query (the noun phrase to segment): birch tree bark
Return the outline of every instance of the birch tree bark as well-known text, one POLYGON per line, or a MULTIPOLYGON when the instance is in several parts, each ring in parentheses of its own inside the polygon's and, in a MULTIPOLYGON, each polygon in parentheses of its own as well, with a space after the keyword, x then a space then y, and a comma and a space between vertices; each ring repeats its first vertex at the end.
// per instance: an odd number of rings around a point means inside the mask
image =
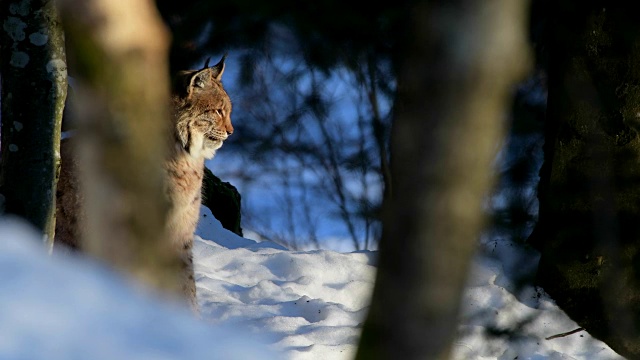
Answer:
POLYGON ((514 82, 522 76, 529 63, 525 32, 527 1, 511 0, 488 0, 459 1, 421 1, 412 6, 397 54, 396 65, 398 88, 395 103, 391 145, 391 174, 393 194, 384 205, 383 225, 378 272, 370 312, 364 326, 357 359, 448 359, 452 340, 457 326, 458 306, 467 274, 469 262, 482 225, 482 201, 490 190, 493 176, 492 163, 502 138, 502 126, 514 82))
POLYGON ((82 184, 85 200, 86 222, 83 247, 89 253, 111 264, 153 287, 177 294, 181 292, 179 273, 180 262, 165 234, 165 220, 169 205, 164 194, 165 173, 163 167, 169 144, 169 127, 168 33, 159 19, 154 2, 150 0, 60 0, 66 31, 78 74, 77 103, 78 150, 82 184))
POLYGON ((50 243, 53 239, 55 224, 55 195, 60 163, 59 143, 61 122, 67 91, 67 70, 63 29, 53 0, 8 0, 0 3, 0 20, 2 27, 0 34, 0 53, 2 88, 2 123, 0 185, 0 212, 19 216, 27 220, 41 230, 50 243))

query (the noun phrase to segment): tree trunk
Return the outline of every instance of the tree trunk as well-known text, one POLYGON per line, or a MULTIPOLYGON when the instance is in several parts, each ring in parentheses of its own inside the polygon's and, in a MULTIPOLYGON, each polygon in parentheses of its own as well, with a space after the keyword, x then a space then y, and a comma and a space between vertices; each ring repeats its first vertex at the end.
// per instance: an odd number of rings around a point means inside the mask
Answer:
POLYGON ((78 147, 82 191, 85 197, 86 229, 82 243, 87 252, 128 273, 151 286, 175 294, 181 294, 180 261, 165 233, 166 218, 169 205, 164 191, 165 173, 163 166, 169 147, 169 125, 168 34, 158 17, 154 2, 149 0, 60 0, 70 47, 73 53, 78 75, 77 97, 78 147))
POLYGON ((391 163, 393 196, 384 206, 383 229, 378 273, 370 313, 364 327, 357 359, 446 359, 449 355, 451 341, 457 326, 458 306, 467 274, 468 265, 482 226, 482 202, 490 191, 493 161, 502 137, 502 127, 514 82, 521 77, 529 62, 525 36, 526 1, 509 0, 437 1, 419 2, 412 7, 407 32, 398 36, 404 40, 397 55, 398 92, 395 104, 391 146, 391 163))
POLYGON ((67 70, 63 30, 53 0, 5 0, 0 5, 0 22, 4 25, 0 36, 2 93, 2 133, 1 144, 2 166, 0 172, 0 212, 4 201, 5 214, 17 215, 26 219, 42 231, 46 238, 52 241, 55 227, 55 193, 60 164, 59 142, 61 122, 67 90, 67 70))
POLYGON ((544 165, 542 169, 539 189, 540 219, 530 241, 542 251, 538 280, 543 287, 571 317, 594 336, 604 341, 620 354, 631 359, 640 359, 640 338, 638 330, 640 315, 640 221, 640 89, 640 33, 632 7, 610 7, 607 1, 564 1, 554 5, 549 40, 549 94, 544 165))

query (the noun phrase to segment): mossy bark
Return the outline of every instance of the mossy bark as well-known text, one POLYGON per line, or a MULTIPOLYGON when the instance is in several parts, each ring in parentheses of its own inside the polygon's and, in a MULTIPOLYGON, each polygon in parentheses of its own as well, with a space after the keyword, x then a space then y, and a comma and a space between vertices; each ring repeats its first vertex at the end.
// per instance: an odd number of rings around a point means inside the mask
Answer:
POLYGON ((8 0, 0 3, 0 22, 3 27, 0 31, 2 94, 2 156, 0 176, 0 211, 24 218, 40 229, 51 242, 55 227, 55 195, 60 163, 59 143, 61 122, 67 90, 67 71, 64 34, 54 0, 8 0))
POLYGON ((549 96, 544 165, 542 169, 539 192, 540 206, 540 220, 530 239, 542 252, 538 280, 543 287, 572 318, 593 335, 604 341, 620 354, 632 359, 640 358, 640 208, 640 50, 640 33, 633 9, 615 6, 606 1, 564 1, 554 6, 549 35, 549 96))

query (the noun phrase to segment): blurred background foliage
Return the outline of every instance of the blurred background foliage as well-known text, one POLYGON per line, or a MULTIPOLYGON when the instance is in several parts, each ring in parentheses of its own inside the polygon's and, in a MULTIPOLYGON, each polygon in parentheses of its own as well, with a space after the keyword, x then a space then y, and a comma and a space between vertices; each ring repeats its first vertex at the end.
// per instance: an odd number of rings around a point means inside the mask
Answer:
MULTIPOLYGON (((408 5, 408 1, 378 2, 321 0, 313 2, 243 0, 225 3, 196 0, 169 1, 157 0, 158 7, 173 35, 170 62, 172 71, 201 67, 207 57, 229 53, 224 81, 234 105, 232 117, 236 131, 216 158, 208 165, 216 175, 236 186, 242 195, 244 236, 273 240, 291 248, 376 249, 380 231, 379 211, 388 186, 388 141, 395 89, 394 63, 395 35, 403 25, 400 16, 408 5)), ((538 54, 538 68, 516 91, 512 114, 505 114, 510 132, 495 165, 501 176, 496 192, 488 201, 492 216, 491 233, 525 240, 534 225, 537 213, 536 186, 542 157, 543 121, 546 104, 546 78, 540 40, 544 25, 543 12, 535 0, 532 9, 531 38, 538 54)))

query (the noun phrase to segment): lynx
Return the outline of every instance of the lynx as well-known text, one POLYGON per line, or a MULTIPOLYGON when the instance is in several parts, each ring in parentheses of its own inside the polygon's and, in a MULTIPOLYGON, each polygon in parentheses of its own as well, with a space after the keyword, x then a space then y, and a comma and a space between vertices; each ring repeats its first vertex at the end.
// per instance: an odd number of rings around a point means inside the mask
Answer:
MULTIPOLYGON (((230 116, 232 108, 230 99, 221 82, 225 66, 223 57, 218 64, 208 67, 208 60, 203 69, 178 72, 173 81, 171 101, 175 127, 172 130, 174 142, 164 166, 166 170, 166 187, 165 192, 172 205, 167 218, 166 231, 179 252, 183 263, 183 290, 193 309, 197 309, 192 254, 193 238, 198 219, 201 202, 201 192, 205 159, 211 159, 233 131, 230 116)), ((76 162, 70 142, 66 140, 61 143, 62 164, 57 196, 56 244, 63 244, 72 249, 81 250, 83 245, 79 242, 83 220, 83 213, 80 209, 82 198, 76 174, 76 162)))

